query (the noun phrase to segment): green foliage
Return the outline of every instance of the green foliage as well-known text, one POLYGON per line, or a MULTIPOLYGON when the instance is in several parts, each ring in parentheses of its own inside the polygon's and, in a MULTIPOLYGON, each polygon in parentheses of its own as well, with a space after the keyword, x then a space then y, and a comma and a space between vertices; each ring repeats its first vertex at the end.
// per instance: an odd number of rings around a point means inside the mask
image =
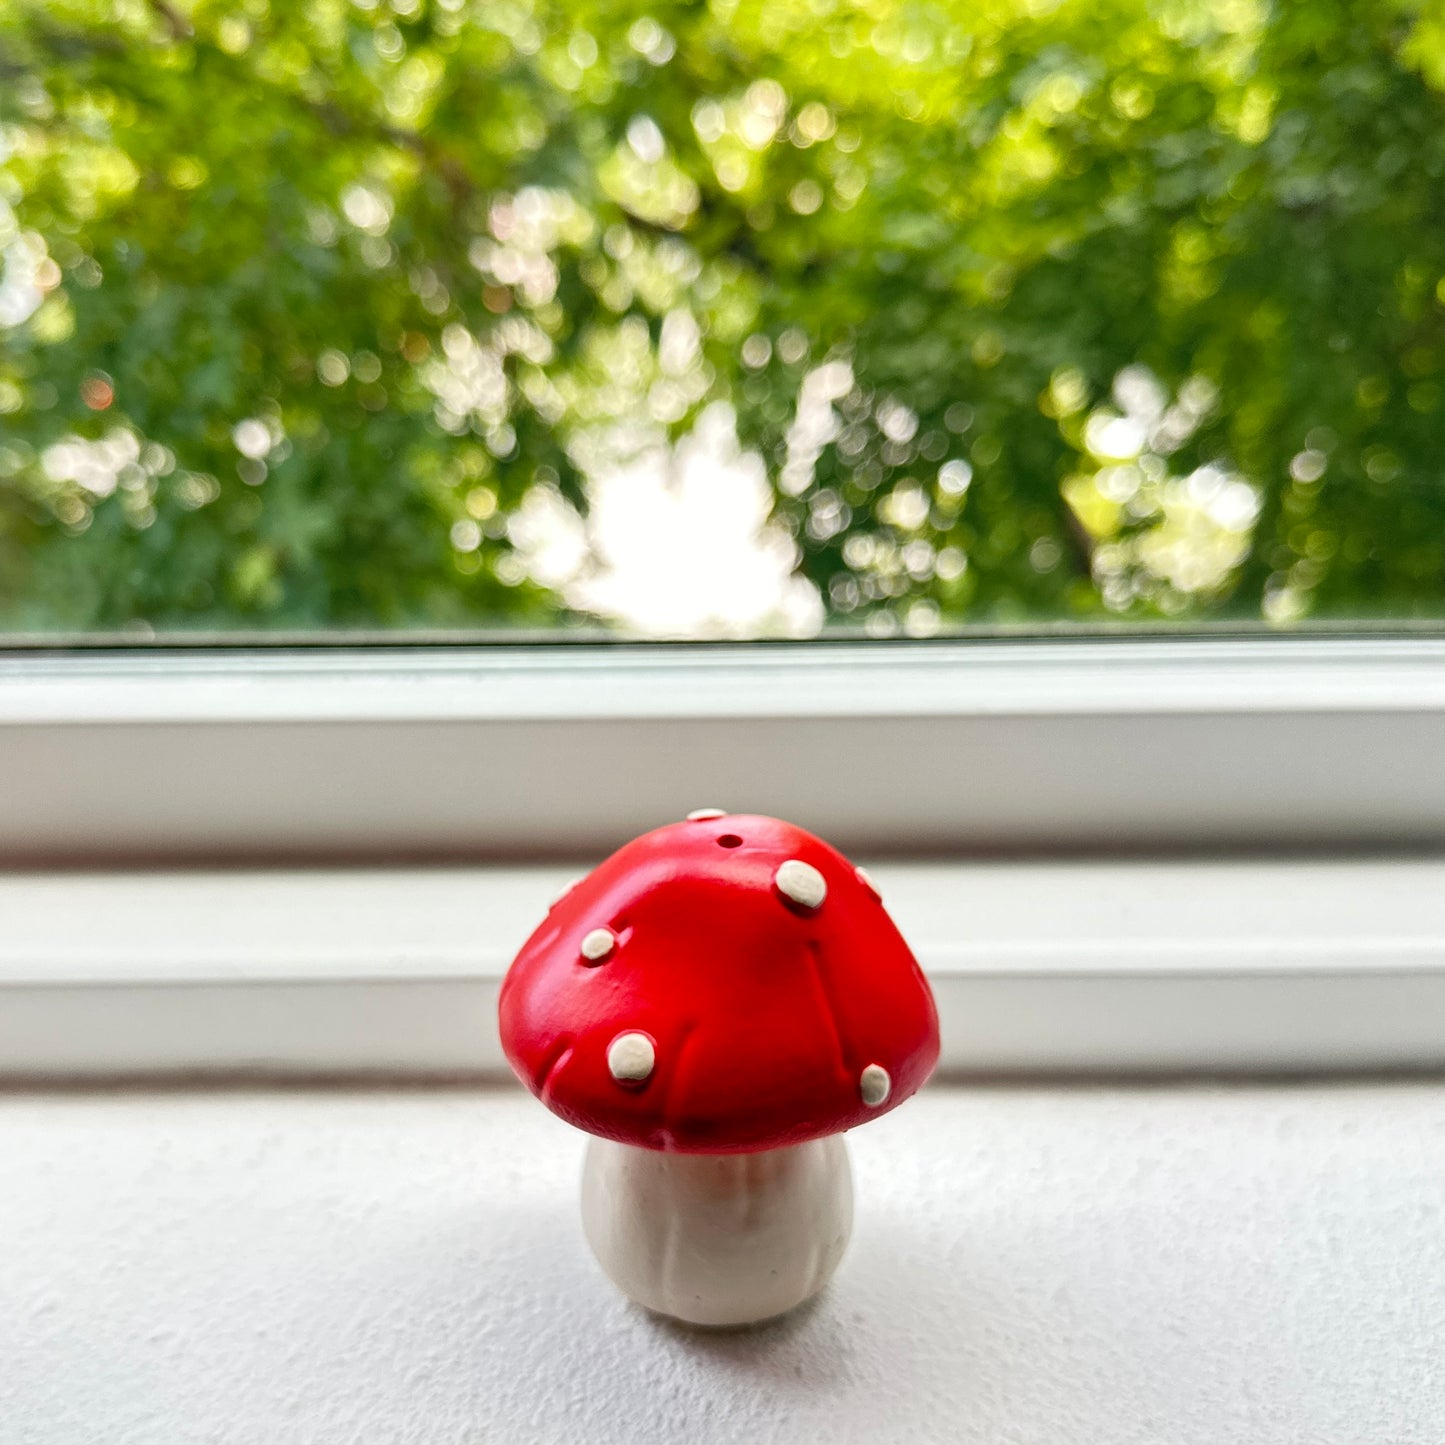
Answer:
POLYGON ((513 551, 507 521, 537 488, 586 508, 585 478, 624 434, 680 436, 709 402, 727 402, 774 483, 776 515, 835 620, 886 632, 1060 620, 1438 617, 1445 599, 1445 489, 1440 458, 1445 337, 1445 23, 1435 8, 1393 0, 853 0, 720 0, 642 5, 598 0, 199 0, 0 0, 0 626, 8 630, 531 626, 581 621, 513 551))

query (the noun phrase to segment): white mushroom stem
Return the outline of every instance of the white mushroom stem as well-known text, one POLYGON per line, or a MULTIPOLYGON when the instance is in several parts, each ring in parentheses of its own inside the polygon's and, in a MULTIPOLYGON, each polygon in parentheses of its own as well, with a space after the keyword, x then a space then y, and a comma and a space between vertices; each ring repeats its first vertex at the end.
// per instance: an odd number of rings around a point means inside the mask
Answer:
POLYGON ((822 1289, 842 1258, 852 1227, 852 1181, 846 1146, 840 1134, 802 1144, 749 1154, 668 1154, 597 1138, 590 1140, 582 1180, 582 1219, 587 1238, 603 1270, 625 1294, 648 1309, 697 1326, 733 1326, 756 1323, 789 1311, 822 1289))

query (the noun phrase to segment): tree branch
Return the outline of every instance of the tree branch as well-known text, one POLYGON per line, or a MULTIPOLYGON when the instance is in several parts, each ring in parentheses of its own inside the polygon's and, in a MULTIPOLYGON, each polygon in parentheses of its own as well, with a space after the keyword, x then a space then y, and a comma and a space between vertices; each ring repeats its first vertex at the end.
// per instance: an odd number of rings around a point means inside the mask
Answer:
POLYGON ((149 7, 164 23, 172 41, 188 40, 194 38, 194 31, 188 19, 168 0, 148 0, 149 7))

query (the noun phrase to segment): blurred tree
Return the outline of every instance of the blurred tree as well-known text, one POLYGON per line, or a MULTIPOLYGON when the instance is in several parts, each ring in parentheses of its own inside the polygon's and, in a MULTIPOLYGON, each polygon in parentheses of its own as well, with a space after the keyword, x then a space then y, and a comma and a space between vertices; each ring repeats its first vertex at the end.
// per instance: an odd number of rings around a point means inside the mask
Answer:
POLYGON ((509 524, 529 496, 587 505, 583 479, 617 449, 687 431, 705 405, 724 400, 767 465, 776 512, 835 620, 887 632, 1067 620, 1439 616, 1445 596, 1445 490, 1439 445, 1445 329, 1445 15, 1413 0, 851 0, 720 0, 642 5, 598 0, 120 0, 0 0, 0 627, 11 629, 544 625, 577 619, 513 549, 509 524))

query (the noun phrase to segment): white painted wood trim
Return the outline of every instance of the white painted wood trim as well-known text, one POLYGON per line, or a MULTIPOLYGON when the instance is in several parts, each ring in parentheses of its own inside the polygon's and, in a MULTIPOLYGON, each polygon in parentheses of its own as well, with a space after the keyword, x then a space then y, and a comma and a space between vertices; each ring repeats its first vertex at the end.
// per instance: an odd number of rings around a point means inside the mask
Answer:
MULTIPOLYGON (((943 1022, 944 1070, 968 1073, 1312 1070, 1445 1066, 1445 857, 1367 860, 868 863, 934 983, 943 1022)), ((379 1075, 489 1074, 503 1069, 493 1021, 497 988, 510 957, 574 867, 184 873, 8 874, 0 881, 0 1075, 70 1077, 149 1074, 379 1075)))
POLYGON ((765 645, 39 654, 0 656, 0 858, 27 864, 253 858, 306 860, 553 856, 606 851, 658 821, 709 804, 787 816, 857 852, 1242 847, 1445 846, 1445 641, 1433 639, 1264 640, 765 645))
POLYGON ((959 713, 1239 712, 1445 708, 1445 637, 1304 638, 1276 635, 1250 639, 1123 637, 1111 640, 576 645, 463 647, 361 647, 0 652, 0 727, 30 723, 411 721, 591 718, 850 716, 879 718, 959 713))

